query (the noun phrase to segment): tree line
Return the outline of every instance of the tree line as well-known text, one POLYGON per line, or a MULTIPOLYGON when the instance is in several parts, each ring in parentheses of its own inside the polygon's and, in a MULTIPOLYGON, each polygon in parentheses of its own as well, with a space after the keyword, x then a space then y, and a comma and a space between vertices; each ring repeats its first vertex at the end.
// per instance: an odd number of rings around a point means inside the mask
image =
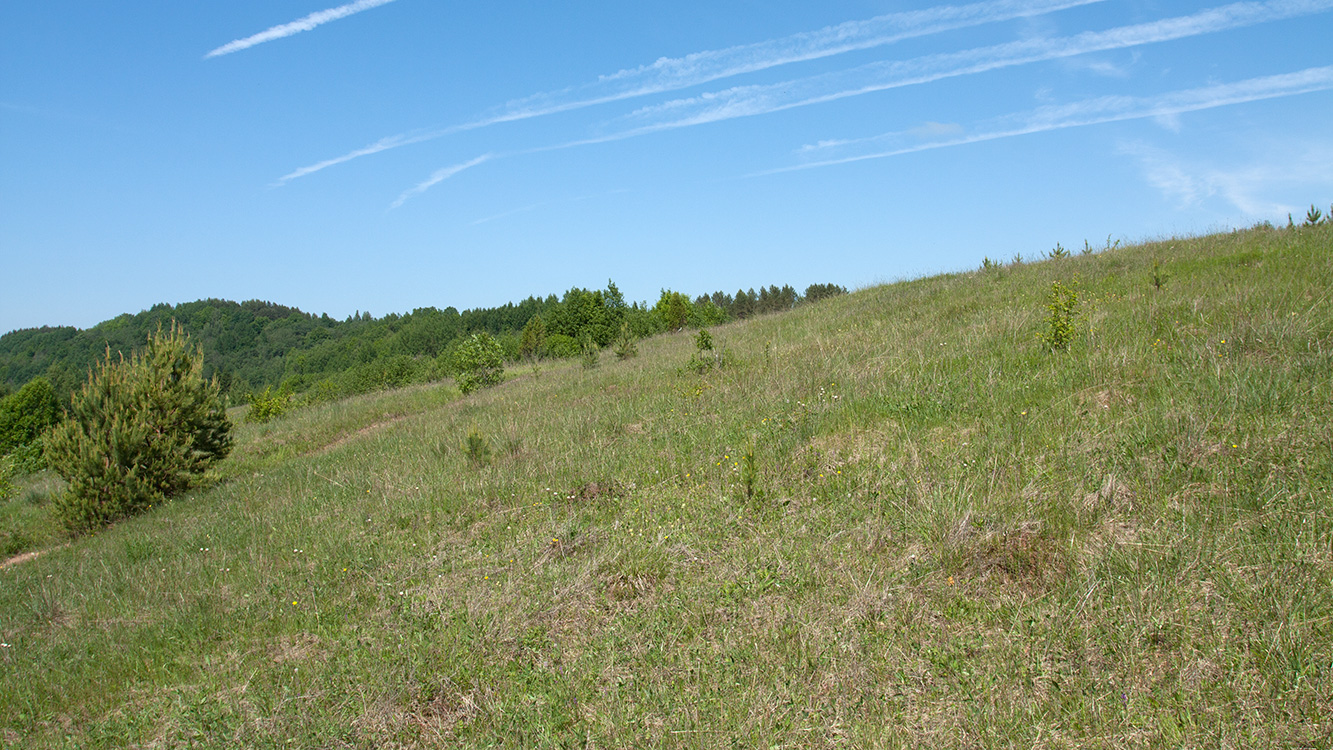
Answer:
POLYGON ((610 345, 626 326, 638 338, 681 328, 705 326, 788 309, 847 290, 834 284, 814 284, 801 295, 792 286, 751 288, 692 297, 665 289, 655 304, 628 303, 613 281, 603 289, 572 288, 560 296, 535 297, 497 307, 464 310, 429 307, 377 317, 362 310, 341 320, 266 301, 203 300, 175 305, 159 304, 137 314, 124 314, 89 328, 47 327, 17 330, 0 337, 0 398, 14 393, 23 385, 41 377, 58 400, 66 405, 108 351, 130 353, 156 331, 177 325, 204 351, 204 377, 216 377, 224 397, 235 403, 268 386, 294 392, 316 390, 330 397, 449 377, 455 352, 473 333, 486 332, 499 343, 506 359, 576 357, 586 338, 601 348, 610 345))

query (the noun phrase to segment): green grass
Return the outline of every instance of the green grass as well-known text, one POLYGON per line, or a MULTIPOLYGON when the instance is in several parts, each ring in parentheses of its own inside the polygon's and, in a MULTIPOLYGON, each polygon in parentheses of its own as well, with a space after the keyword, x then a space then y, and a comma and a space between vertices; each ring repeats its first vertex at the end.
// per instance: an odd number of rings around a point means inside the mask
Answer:
POLYGON ((461 400, 453 387, 418 387, 299 410, 267 425, 245 425, 213 485, 64 548, 39 500, 5 503, 3 521, 49 553, 0 570, 0 740, 15 747, 1037 747, 1324 747, 1333 743, 1333 230, 1240 231, 894 284, 711 330, 724 366, 697 372, 689 333, 641 341, 639 357, 585 371, 576 363, 552 364, 461 400), (1054 353, 1041 340, 1052 281, 1077 290, 1081 304, 1069 348, 1054 353))

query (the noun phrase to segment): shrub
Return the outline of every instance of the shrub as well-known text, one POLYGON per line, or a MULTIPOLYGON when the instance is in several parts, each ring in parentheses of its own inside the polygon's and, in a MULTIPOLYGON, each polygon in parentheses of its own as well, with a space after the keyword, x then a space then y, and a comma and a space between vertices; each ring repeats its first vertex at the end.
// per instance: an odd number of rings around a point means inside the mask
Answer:
POLYGON ((551 357, 564 359, 578 356, 581 352, 579 342, 570 335, 556 333, 548 335, 546 346, 547 352, 551 357))
POLYGON ((324 378, 319 381, 308 391, 304 395, 304 402, 309 405, 317 404, 332 401, 338 398, 340 394, 338 386, 334 381, 328 378, 324 378))
MULTIPOLYGON (((0 455, 13 453, 26 446, 37 445, 43 432, 60 420, 60 403, 51 384, 46 378, 38 377, 30 381, 14 393, 0 399, 0 455)), ((39 460, 36 469, 42 468, 39 460)))
POLYGON ((696 352, 690 359, 688 367, 702 375, 716 368, 719 369, 725 365, 725 352, 716 350, 711 334, 705 329, 701 329, 695 337, 696 352))
POLYGON ((663 289, 658 301, 653 308, 653 315, 658 318, 661 324, 666 330, 675 331, 682 329, 690 320, 693 310, 693 306, 688 296, 681 293, 663 289))
POLYGON ((752 446, 742 455, 740 463, 742 488, 746 499, 751 501, 762 496, 762 490, 759 485, 759 475, 754 446, 752 446))
POLYGON ((13 463, 14 476, 23 476, 39 472, 47 467, 44 455, 44 437, 39 437, 18 447, 11 452, 8 457, 13 463))
POLYGON ((458 347, 455 357, 456 372, 455 379, 461 392, 466 395, 478 389, 493 386, 503 381, 503 352, 499 344, 486 332, 479 332, 472 335, 458 347))
POLYGON ((1164 288, 1165 284, 1169 277, 1167 273, 1163 271, 1159 260, 1154 259, 1150 275, 1150 279, 1155 290, 1160 291, 1164 288))
POLYGON ((1048 313, 1046 329, 1039 334, 1039 338, 1053 351, 1063 350, 1071 343, 1074 335, 1074 319, 1077 313, 1078 303, 1078 295, 1076 289, 1063 285, 1058 281, 1053 282, 1046 307, 1048 313))
POLYGON ((13 481, 16 471, 15 463, 10 456, 0 456, 0 502, 6 501, 16 493, 17 489, 13 481))
POLYGON ((250 407, 246 414, 245 419, 247 423, 266 423, 277 417, 281 416, 289 410, 291 405, 290 395, 282 391, 273 391, 271 386, 266 386, 261 393, 253 394, 250 399, 250 407))
POLYGON ((629 359, 638 355, 637 342, 638 338, 631 329, 629 322, 625 320, 621 326, 620 332, 615 342, 613 351, 619 360, 629 359))
POLYGON ((416 377, 416 364, 412 357, 405 355, 378 357, 358 365, 348 373, 347 380, 351 394, 369 393, 403 387, 412 383, 416 377))
POLYGON ((485 464, 490 454, 490 448, 489 443, 478 427, 473 425, 461 443, 460 448, 470 463, 475 467, 480 467, 485 464))
POLYGON ((1312 227, 1317 225, 1320 223, 1322 216, 1321 210, 1312 204, 1309 209, 1303 226, 1312 227))
POLYGON ((581 361, 583 369, 594 369, 598 367, 600 360, 600 348, 589 332, 585 330, 582 335, 581 342, 581 361))
POLYGON ((150 335, 146 347, 126 360, 123 356, 113 360, 110 349, 72 402, 65 421, 51 431, 46 440, 46 458, 51 467, 70 484, 67 491, 55 500, 56 514, 73 530, 90 530, 142 510, 191 486, 206 470, 229 453, 232 445, 231 425, 226 416, 216 380, 203 380, 203 351, 190 346, 183 331, 173 322, 170 332, 150 335))
POLYGON ((726 311, 707 298, 702 301, 693 304, 689 321, 690 325, 701 327, 722 324, 726 319, 726 311))
POLYGON ((541 358, 545 350, 547 333, 545 324, 540 315, 534 315, 525 325, 522 330, 519 350, 520 356, 534 362, 541 358))

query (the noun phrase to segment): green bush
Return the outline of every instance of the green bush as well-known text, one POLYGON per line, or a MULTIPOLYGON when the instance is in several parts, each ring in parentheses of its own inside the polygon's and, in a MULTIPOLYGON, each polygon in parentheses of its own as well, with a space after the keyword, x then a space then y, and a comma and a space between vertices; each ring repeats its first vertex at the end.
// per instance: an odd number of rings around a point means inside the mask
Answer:
POLYGON ((461 392, 466 395, 477 389, 496 385, 503 381, 503 349, 487 332, 480 332, 472 335, 460 345, 456 353, 456 382, 461 392))
POLYGON ((664 289, 652 312, 665 330, 674 331, 684 328, 691 318, 693 307, 689 297, 681 293, 664 289))
POLYGON ((16 493, 17 489, 13 481, 16 471, 15 463, 10 456, 0 456, 0 502, 6 501, 16 493))
POLYGON ((44 455, 44 437, 39 437, 29 442, 21 445, 13 450, 8 457, 13 463, 13 476, 17 477, 37 473, 48 467, 44 455))
POLYGON ((589 331, 585 331, 581 338, 581 364, 584 369, 593 369, 597 368, 600 362, 600 348, 589 331))
POLYGON ((613 351, 619 360, 623 360, 632 358, 638 355, 638 351, 637 344, 638 338, 632 330, 628 321, 624 321, 621 326, 620 332, 615 342, 613 351))
POLYGON ((160 330, 148 339, 147 346, 127 359, 121 356, 113 360, 110 349, 80 391, 74 395, 66 420, 49 432, 45 446, 47 462, 70 486, 55 502, 56 514, 73 530, 88 531, 137 512, 189 488, 207 469, 230 453, 233 438, 216 380, 203 380, 203 351, 190 346, 182 330, 174 324, 167 334, 160 330))
POLYGON ((1321 210, 1312 204, 1309 209, 1303 226, 1310 227, 1318 225, 1321 221, 1322 214, 1321 210))
POLYGON ((547 335, 546 344, 546 349, 550 356, 556 358, 570 358, 581 355, 581 348, 579 342, 572 337, 564 334, 555 333, 547 335))
POLYGON ((688 365, 689 369, 693 370, 701 374, 705 374, 714 369, 721 369, 726 363, 726 351, 715 350, 713 338, 707 329, 700 329, 694 339, 697 352, 691 359, 688 365))
POLYGON ((368 393, 399 388, 409 385, 416 380, 416 363, 409 355, 395 355, 376 358, 358 365, 351 370, 345 378, 349 392, 355 394, 368 393))
POLYGON ((490 454, 489 442, 477 426, 473 425, 461 443, 460 448, 471 464, 475 467, 481 467, 485 464, 490 454))
POLYGON ((249 423, 266 423, 290 410, 291 402, 290 395, 280 390, 275 392, 271 386, 266 386, 261 393, 253 394, 250 399, 250 407, 245 416, 245 421, 249 423))
POLYGON ((534 362, 542 357, 545 351, 547 333, 545 323, 540 315, 534 315, 525 325, 521 334, 519 356, 534 362))
POLYGON ((1058 281, 1054 281, 1046 304, 1047 318, 1045 330, 1039 333, 1039 338, 1053 351, 1064 350, 1072 341, 1075 333, 1074 320, 1077 314, 1079 300, 1076 288, 1065 286, 1058 281))
POLYGON ((39 439, 44 431, 60 420, 60 403, 51 384, 46 378, 39 377, 30 381, 16 392, 0 399, 0 455, 14 453, 25 446, 39 444, 39 439))
POLYGON ((324 378, 319 381, 308 391, 304 395, 304 404, 311 405, 329 402, 335 400, 340 397, 341 393, 337 384, 332 379, 324 378))

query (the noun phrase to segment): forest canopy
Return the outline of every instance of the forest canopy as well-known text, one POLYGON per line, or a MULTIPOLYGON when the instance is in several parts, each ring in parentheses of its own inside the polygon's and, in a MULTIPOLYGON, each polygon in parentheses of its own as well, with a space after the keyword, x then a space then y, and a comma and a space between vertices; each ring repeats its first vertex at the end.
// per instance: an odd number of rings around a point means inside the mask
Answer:
POLYGON ((455 349, 475 333, 487 333, 500 343, 506 358, 575 356, 586 333, 599 347, 611 344, 625 325, 639 338, 682 327, 710 325, 791 308, 847 289, 831 284, 810 285, 803 296, 790 286, 768 286, 691 297, 665 289, 656 303, 628 303, 613 281, 602 290, 571 288, 563 296, 531 297, 497 307, 466 310, 428 307, 376 317, 362 310, 341 320, 262 300, 238 302, 213 298, 175 305, 159 304, 133 315, 127 313, 89 328, 47 327, 17 330, 0 337, 0 394, 14 391, 35 378, 45 378, 64 403, 86 381, 90 369, 110 351, 128 353, 143 343, 152 332, 177 324, 204 350, 204 376, 214 378, 235 403, 266 387, 281 387, 290 392, 318 389, 331 396, 448 377, 455 349), (537 350, 523 351, 523 330, 538 317, 545 335, 537 350))

